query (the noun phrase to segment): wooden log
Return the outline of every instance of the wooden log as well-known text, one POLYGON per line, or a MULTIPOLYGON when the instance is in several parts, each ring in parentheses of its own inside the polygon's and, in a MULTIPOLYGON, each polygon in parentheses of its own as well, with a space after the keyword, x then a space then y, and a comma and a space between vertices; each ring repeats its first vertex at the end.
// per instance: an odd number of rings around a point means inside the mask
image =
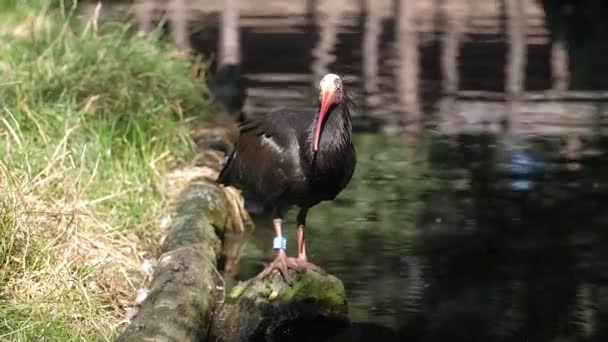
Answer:
POLYGON ((339 279, 331 275, 309 270, 301 273, 290 270, 292 285, 288 285, 277 272, 265 279, 254 278, 235 286, 221 308, 216 313, 210 333, 212 341, 265 341, 288 340, 324 340, 342 332, 348 327, 347 308, 344 286, 339 279))
POLYGON ((215 287, 219 277, 216 267, 221 245, 221 237, 226 219, 225 198, 220 188, 213 184, 203 181, 194 181, 182 193, 177 201, 176 214, 162 248, 162 253, 150 287, 150 291, 139 311, 125 331, 118 337, 117 341, 199 341, 206 338, 211 320, 211 313, 216 302, 221 299, 221 292, 215 287))

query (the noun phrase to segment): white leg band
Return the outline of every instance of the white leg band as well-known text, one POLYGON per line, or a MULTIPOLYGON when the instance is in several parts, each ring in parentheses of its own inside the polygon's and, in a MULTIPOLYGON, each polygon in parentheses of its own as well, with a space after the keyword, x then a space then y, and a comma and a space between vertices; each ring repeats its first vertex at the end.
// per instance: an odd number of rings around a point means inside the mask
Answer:
POLYGON ((273 240, 273 248, 276 249, 281 249, 286 250, 286 238, 284 237, 275 237, 273 240))

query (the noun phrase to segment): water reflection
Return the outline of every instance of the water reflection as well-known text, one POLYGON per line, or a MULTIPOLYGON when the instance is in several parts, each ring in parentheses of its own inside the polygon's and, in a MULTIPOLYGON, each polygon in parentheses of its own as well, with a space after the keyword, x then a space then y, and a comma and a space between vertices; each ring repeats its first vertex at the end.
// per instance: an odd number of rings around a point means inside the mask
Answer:
MULTIPOLYGON (((218 23, 229 23, 234 30, 235 17, 224 13, 224 21, 219 19, 224 1, 195 1, 201 14, 190 42, 196 51, 212 57, 234 42, 246 89, 245 114, 254 115, 283 105, 295 109, 311 105, 319 75, 329 71, 344 75, 345 83, 355 91, 359 106, 355 123, 366 132, 355 135, 359 163, 352 183, 335 202, 318 205, 309 214, 311 260, 339 276, 345 282, 354 326, 335 340, 356 341, 409 339, 416 341, 605 341, 608 337, 608 256, 607 241, 608 140, 605 135, 608 107, 608 70, 604 61, 608 55, 608 6, 605 1, 463 0, 414 1, 401 0, 315 1, 239 1, 238 33, 218 28, 218 23), (365 125, 371 116, 381 125, 365 125), (395 138, 376 131, 398 134, 395 138)), ((262 216, 252 238, 232 244, 228 255, 242 257, 237 265, 227 261, 229 282, 255 275, 273 255, 269 245, 273 233, 262 216)), ((293 228, 288 230, 290 244, 295 241, 293 228)), ((295 228, 293 212, 286 223, 295 228)))
POLYGON ((459 166, 470 174, 470 189, 444 198, 446 191, 442 191, 442 201, 429 201, 433 207, 425 210, 426 218, 420 227, 428 232, 425 241, 430 266, 427 275, 430 285, 427 296, 434 325, 428 336, 465 336, 470 340, 520 340, 547 341, 559 336, 563 338, 585 337, 578 325, 594 326, 593 307, 580 302, 579 294, 589 288, 603 285, 602 281, 596 282, 584 274, 587 266, 601 273, 604 258, 589 259, 589 252, 603 245, 601 226, 594 223, 601 215, 594 209, 602 206, 601 198, 593 198, 592 191, 584 185, 588 182, 605 182, 605 179, 586 179, 556 165, 554 172, 544 174, 546 180, 537 180, 537 190, 524 195, 507 191, 496 186, 500 184, 497 170, 490 165, 479 164, 479 160, 492 160, 498 151, 488 148, 493 143, 470 137, 461 142, 460 162, 453 164, 455 168, 459 166), (581 309, 587 319, 580 321, 581 309), (436 217, 451 217, 437 222, 436 217), (581 259, 587 259, 584 267, 581 259), (447 325, 441 325, 442 318, 447 325))
MULTIPOLYGON (((418 341, 460 340, 465 341, 504 341, 599 340, 605 334, 606 290, 608 277, 605 228, 608 218, 604 211, 608 182, 607 141, 596 141, 584 146, 583 151, 596 153, 585 158, 578 170, 568 170, 560 145, 541 140, 518 141, 519 146, 504 146, 493 136, 462 136, 457 139, 441 136, 428 137, 416 153, 426 155, 426 161, 413 163, 404 158, 401 140, 375 135, 357 135, 357 144, 362 161, 353 184, 335 203, 321 205, 310 213, 310 257, 342 279, 348 291, 351 316, 357 324, 337 340, 366 341, 370 336, 399 339, 408 337, 418 341), (514 179, 529 181, 526 190, 511 186, 514 179), (524 155, 513 158, 514 151, 524 155), (533 160, 542 154, 543 161, 533 160), (376 146, 385 146, 379 153, 376 146)), ((257 273, 272 255, 268 247, 272 232, 268 229, 258 229, 246 246, 238 278, 247 278, 257 273)), ((294 229, 288 229, 288 241, 294 242, 294 229)), ((293 215, 287 219, 288 227, 296 227, 293 215)), ((260 219, 259 227, 267 221, 260 219)))

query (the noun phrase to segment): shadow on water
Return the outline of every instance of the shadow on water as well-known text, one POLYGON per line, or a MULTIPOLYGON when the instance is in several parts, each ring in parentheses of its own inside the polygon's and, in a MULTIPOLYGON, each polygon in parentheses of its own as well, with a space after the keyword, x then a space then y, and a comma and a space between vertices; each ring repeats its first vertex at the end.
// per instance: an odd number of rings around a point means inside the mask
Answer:
MULTIPOLYGON (((608 70, 604 61, 608 56, 608 4, 601 0, 404 1, 302 1, 294 1, 290 14, 265 13, 261 7, 244 6, 255 14, 241 13, 240 32, 243 80, 247 96, 244 102, 235 102, 250 116, 281 106, 297 108, 311 105, 315 98, 314 86, 324 71, 337 72, 357 95, 359 106, 354 122, 360 124, 354 138, 359 160, 352 183, 335 201, 318 205, 309 211, 307 248, 312 261, 344 280, 353 325, 334 341, 608 341, 608 140, 605 127, 608 114, 608 70), (425 124, 415 137, 405 132, 404 126, 420 114, 425 124)), ((255 276, 274 255, 269 218, 256 217, 256 231, 250 238, 231 238, 226 272, 228 283, 255 276)), ((214 55, 219 43, 218 12, 206 13, 192 36, 192 47, 207 56, 214 55)), ((295 210, 287 218, 288 251, 295 251, 295 210)))

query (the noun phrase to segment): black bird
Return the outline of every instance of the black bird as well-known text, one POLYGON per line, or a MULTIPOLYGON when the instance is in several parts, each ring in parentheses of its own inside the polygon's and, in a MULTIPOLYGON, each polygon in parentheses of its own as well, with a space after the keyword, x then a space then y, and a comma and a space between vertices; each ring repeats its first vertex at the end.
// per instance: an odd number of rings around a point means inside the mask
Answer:
POLYGON ((305 221, 309 208, 323 201, 333 200, 348 184, 354 172, 356 161, 356 152, 351 138, 352 134, 351 117, 349 107, 352 103, 339 76, 332 74, 327 74, 321 79, 318 110, 308 112, 274 111, 255 119, 243 122, 240 127, 240 136, 234 149, 231 153, 218 177, 218 183, 233 186, 242 190, 246 196, 271 207, 274 227, 276 235, 272 246, 278 250, 277 258, 259 274, 263 278, 276 269, 288 280, 287 268, 291 268, 296 270, 313 269, 320 271, 319 267, 309 262, 306 255, 305 232, 305 221), (298 254, 297 258, 287 258, 285 250, 285 240, 282 234, 282 221, 283 215, 292 205, 300 208, 297 218, 297 236, 298 254))

